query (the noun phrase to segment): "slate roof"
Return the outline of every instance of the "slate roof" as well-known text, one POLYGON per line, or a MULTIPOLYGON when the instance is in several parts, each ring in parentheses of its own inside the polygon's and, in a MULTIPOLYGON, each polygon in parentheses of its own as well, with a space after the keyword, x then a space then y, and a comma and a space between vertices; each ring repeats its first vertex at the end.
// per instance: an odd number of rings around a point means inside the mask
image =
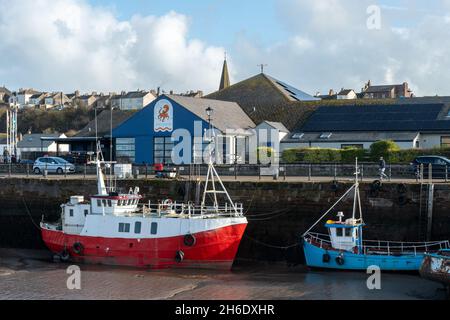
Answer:
POLYGON ((340 91, 337 95, 347 95, 351 93, 351 92, 355 90, 352 89, 344 89, 340 91))
POLYGON ((304 124, 299 125, 295 132, 331 132, 372 131, 376 132, 385 131, 443 131, 450 131, 450 117, 448 117, 450 105, 442 103, 428 104, 418 104, 365 105, 357 106, 358 105, 335 107, 319 107, 304 124))
POLYGON ((165 96, 181 105, 202 119, 208 121, 207 115, 205 109, 210 106, 214 111, 212 117, 214 127, 222 131, 229 129, 240 129, 255 128, 255 123, 247 115, 237 103, 233 102, 224 101, 201 98, 197 98, 175 95, 165 95, 165 96))
MULTIPOLYGON (((111 124, 111 110, 105 110, 97 115, 97 128, 99 137, 110 136, 111 124)), ((132 110, 127 111, 119 110, 114 109, 112 117, 113 130, 127 120, 137 112, 132 110)), ((82 129, 74 137, 95 137, 96 133, 96 123, 94 118, 82 129)))
POLYGON ((150 94, 150 92, 144 91, 132 91, 127 93, 121 98, 129 99, 140 98, 142 98, 150 94))
POLYGON ((326 139, 319 137, 326 132, 321 131, 319 132, 311 132, 305 133, 300 137, 295 137, 295 135, 299 133, 293 133, 283 140, 283 142, 298 143, 321 142, 338 142, 343 143, 350 142, 348 143, 359 142, 374 142, 382 140, 393 140, 398 142, 405 141, 412 141, 418 136, 419 132, 415 131, 415 132, 359 132, 358 133, 352 132, 329 132, 332 133, 330 137, 326 139))
POLYGON ((5 87, 0 87, 0 93, 4 93, 9 96, 13 93, 8 89, 5 87))
POLYGON ((229 87, 206 96, 205 98, 227 101, 236 102, 255 123, 260 123, 266 120, 276 122, 281 122, 286 128, 291 129, 302 119, 306 118, 315 108, 312 106, 299 107, 302 103, 291 97, 286 90, 282 88, 281 84, 275 84, 273 78, 263 74, 259 74, 255 76, 235 84, 229 87))
POLYGON ((41 146, 45 148, 49 147, 53 142, 54 141, 42 141, 40 137, 57 138, 61 136, 61 134, 48 134, 40 133, 38 134, 26 134, 24 135, 22 140, 17 143, 17 147, 20 148, 41 148, 41 146))

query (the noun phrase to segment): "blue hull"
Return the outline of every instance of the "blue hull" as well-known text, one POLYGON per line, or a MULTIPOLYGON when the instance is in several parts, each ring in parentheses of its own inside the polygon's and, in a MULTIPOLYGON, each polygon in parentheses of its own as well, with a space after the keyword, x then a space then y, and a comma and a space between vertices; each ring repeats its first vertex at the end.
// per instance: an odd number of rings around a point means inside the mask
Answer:
POLYGON ((346 270, 366 270, 370 266, 378 266, 381 270, 392 271, 419 271, 422 262, 425 254, 395 256, 389 255, 366 255, 347 252, 342 253, 338 251, 322 249, 305 241, 303 243, 304 252, 306 260, 306 264, 310 267, 335 269, 346 270), (336 261, 336 259, 340 254, 343 259, 343 264, 339 265, 336 261), (329 254, 330 257, 329 262, 324 262, 323 259, 324 254, 329 254))

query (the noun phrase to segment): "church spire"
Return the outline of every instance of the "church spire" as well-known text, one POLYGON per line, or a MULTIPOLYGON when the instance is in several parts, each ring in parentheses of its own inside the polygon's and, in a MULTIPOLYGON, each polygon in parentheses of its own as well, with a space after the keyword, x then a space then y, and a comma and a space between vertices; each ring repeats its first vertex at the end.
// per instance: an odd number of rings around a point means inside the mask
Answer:
POLYGON ((225 57, 223 67, 221 78, 221 80, 219 90, 222 90, 229 87, 230 85, 230 81, 229 74, 228 70, 226 53, 225 52, 225 57))

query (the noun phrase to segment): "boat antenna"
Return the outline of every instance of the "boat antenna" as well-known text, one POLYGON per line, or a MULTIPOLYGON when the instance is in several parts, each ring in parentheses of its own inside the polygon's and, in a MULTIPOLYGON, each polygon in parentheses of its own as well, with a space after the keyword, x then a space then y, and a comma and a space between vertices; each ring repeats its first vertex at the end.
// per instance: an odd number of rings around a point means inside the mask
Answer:
POLYGON ((353 210, 352 217, 354 222, 354 219, 355 221, 357 209, 359 212, 359 218, 362 222, 362 213, 360 196, 359 185, 359 176, 360 170, 359 172, 358 158, 356 158, 355 161, 355 184, 354 197, 353 210))

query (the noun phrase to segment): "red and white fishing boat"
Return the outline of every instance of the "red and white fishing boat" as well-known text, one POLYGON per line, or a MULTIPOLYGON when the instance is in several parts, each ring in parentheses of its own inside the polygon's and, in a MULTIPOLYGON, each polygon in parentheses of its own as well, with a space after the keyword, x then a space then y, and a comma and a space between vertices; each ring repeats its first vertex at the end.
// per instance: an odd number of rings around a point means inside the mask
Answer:
POLYGON ((156 204, 149 203, 139 204, 141 198, 138 187, 125 194, 116 192, 116 187, 105 186, 105 176, 102 171, 102 165, 108 162, 97 160, 97 173, 98 193, 87 200, 82 196, 72 196, 68 203, 61 205, 61 220, 56 223, 41 222, 42 237, 47 247, 64 261, 70 261, 101 264, 130 266, 152 268, 160 268, 176 266, 183 267, 208 267, 230 269, 234 260, 242 237, 247 225, 247 220, 244 215, 242 204, 234 204, 210 160, 202 200, 198 206, 191 203, 176 203, 168 199, 156 204), (219 205, 219 196, 224 197, 224 205, 219 205), (216 181, 220 186, 216 190, 216 181))

